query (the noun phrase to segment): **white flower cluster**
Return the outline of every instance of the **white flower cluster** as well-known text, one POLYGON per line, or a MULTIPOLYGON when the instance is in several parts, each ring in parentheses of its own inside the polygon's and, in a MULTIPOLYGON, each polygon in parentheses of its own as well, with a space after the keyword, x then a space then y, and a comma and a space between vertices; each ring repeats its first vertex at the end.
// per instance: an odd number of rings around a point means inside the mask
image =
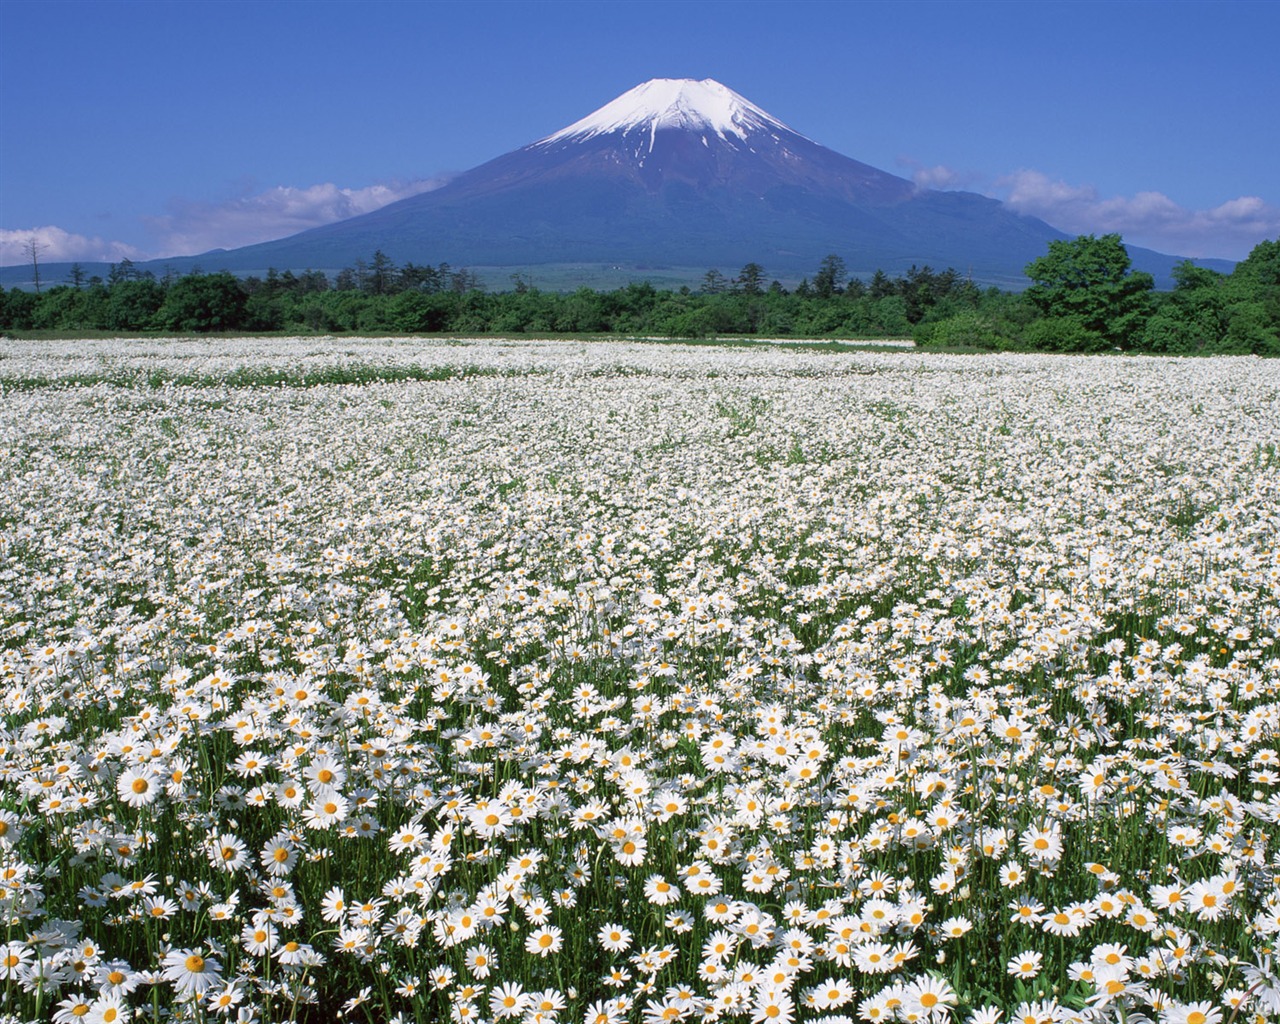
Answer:
POLYGON ((1280 368, 1264 361, 937 355, 612 342, 167 339, 62 343, 0 341, 0 869, 0 1011, 17 1020, 116 1022, 163 1013, 173 1020, 440 1020, 534 1024, 690 1021, 1140 1021, 1189 1024, 1271 1020, 1280 998, 1269 955, 1280 931, 1280 543, 1280 368))

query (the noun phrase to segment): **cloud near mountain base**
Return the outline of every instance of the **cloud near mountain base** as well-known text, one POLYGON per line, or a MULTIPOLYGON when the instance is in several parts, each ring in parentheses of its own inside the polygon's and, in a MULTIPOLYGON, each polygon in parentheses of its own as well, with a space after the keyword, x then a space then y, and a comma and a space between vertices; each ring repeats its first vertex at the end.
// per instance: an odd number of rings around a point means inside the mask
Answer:
POLYGON ((279 186, 259 193, 237 197, 221 202, 203 202, 181 199, 170 201, 168 214, 143 219, 157 242, 161 255, 193 255, 220 248, 229 249, 285 237, 312 228, 366 213, 402 199, 438 188, 448 180, 446 176, 412 181, 379 183, 363 188, 342 188, 330 182, 302 188, 279 186))
POLYGON ((21 229, 0 229, 0 265, 18 265, 30 262, 28 243, 35 237, 41 262, 118 262, 126 257, 135 261, 168 257, 196 255, 216 249, 228 249, 281 238, 312 228, 372 211, 396 201, 440 187, 449 177, 441 177, 379 183, 362 188, 342 188, 331 182, 304 187, 281 186, 216 202, 181 199, 170 200, 166 214, 142 218, 155 243, 145 249, 125 243, 77 234, 56 226, 21 229))
POLYGON ((1163 252, 1194 257, 1218 257, 1241 260, 1259 241, 1280 236, 1280 209, 1255 196, 1238 197, 1206 210, 1187 209, 1160 192, 1144 191, 1131 196, 1101 197, 1093 185, 1072 185, 1034 170, 1021 169, 994 181, 996 193, 1015 211, 1039 218, 1067 233, 1098 234, 1117 232, 1128 242, 1163 252))
POLYGON ((118 262, 125 258, 137 260, 145 258, 145 254, 135 247, 127 244, 74 233, 52 225, 23 229, 0 229, 0 266, 31 264, 30 244, 34 239, 37 250, 37 257, 40 263, 70 262, 118 262))

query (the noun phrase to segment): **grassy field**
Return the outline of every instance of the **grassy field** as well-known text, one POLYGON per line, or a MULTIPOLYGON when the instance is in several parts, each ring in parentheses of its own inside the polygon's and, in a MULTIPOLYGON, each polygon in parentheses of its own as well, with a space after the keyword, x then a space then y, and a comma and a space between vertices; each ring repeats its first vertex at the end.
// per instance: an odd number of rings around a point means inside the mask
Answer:
POLYGON ((1280 367, 1262 360, 968 356, 787 346, 342 338, 0 341, 0 909, 0 1013, 5 1021, 223 1020, 557 1022, 1109 1021, 1213 1024, 1280 1019, 1280 985, 1270 959, 1280 924, 1280 642, 1280 367))

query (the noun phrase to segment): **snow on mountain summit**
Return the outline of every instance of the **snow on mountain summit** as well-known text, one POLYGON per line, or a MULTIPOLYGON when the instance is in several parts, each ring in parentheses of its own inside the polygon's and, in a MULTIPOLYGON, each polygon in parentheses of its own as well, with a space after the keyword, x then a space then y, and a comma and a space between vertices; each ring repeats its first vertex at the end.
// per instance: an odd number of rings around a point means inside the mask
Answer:
POLYGON ((773 133, 780 130, 795 135, 793 130, 731 89, 711 79, 653 79, 632 89, 580 120, 534 144, 540 146, 567 140, 580 141, 608 133, 629 133, 638 129, 649 133, 651 150, 657 129, 675 128, 712 131, 723 140, 729 134, 745 141, 750 133, 762 131, 773 133))

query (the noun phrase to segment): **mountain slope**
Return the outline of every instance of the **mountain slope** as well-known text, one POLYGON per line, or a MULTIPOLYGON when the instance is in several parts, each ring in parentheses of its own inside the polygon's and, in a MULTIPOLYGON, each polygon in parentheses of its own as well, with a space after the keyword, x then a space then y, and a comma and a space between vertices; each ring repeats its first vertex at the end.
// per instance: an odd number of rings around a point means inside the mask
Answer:
MULTIPOLYGON (((181 270, 188 266, 260 273, 268 268, 337 270, 382 249, 393 261, 499 268, 594 264, 637 269, 670 267, 735 270, 754 260, 771 276, 793 278, 812 273, 826 254, 842 255, 851 273, 903 272, 912 264, 957 268, 983 282, 1024 286, 1023 266, 1045 253, 1048 241, 1068 237, 1041 220, 1016 214, 998 201, 970 193, 933 191, 820 146, 716 81, 657 79, 638 86, 572 125, 460 175, 444 186, 368 213, 279 240, 162 264, 181 270)), ((1135 264, 1166 281, 1176 258, 1130 248, 1135 264)))

